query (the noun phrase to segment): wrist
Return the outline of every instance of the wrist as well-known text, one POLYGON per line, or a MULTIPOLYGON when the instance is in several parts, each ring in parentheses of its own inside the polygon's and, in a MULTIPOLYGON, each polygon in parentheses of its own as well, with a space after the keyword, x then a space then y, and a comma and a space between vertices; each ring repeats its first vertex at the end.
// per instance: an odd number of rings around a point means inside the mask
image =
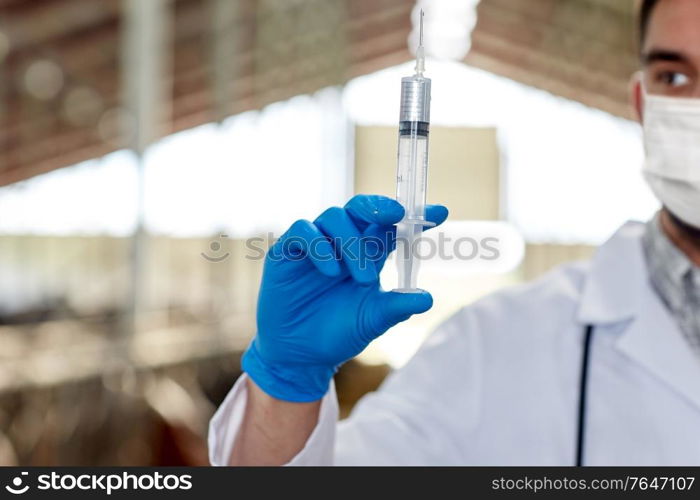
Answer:
POLYGON ((305 403, 290 402, 276 398, 270 395, 257 385, 249 375, 246 380, 247 398, 248 404, 259 409, 266 415, 277 414, 285 415, 302 414, 309 412, 309 411, 316 412, 321 403, 321 400, 305 403))
POLYGON ((273 363, 266 361, 259 351, 254 340, 243 355, 242 362, 242 368, 259 389, 272 398, 283 402, 298 403, 305 403, 316 402, 323 398, 328 391, 331 380, 337 368, 318 365, 273 363))

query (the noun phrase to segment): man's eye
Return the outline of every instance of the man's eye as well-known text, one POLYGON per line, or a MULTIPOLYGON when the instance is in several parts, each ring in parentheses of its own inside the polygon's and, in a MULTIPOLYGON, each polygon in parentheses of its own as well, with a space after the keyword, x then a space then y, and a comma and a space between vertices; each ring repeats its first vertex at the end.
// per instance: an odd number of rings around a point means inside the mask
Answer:
POLYGON ((680 87, 686 85, 690 83, 690 78, 686 75, 680 72, 676 72, 666 71, 667 72, 662 72, 657 75, 657 80, 665 85, 673 87, 680 87))

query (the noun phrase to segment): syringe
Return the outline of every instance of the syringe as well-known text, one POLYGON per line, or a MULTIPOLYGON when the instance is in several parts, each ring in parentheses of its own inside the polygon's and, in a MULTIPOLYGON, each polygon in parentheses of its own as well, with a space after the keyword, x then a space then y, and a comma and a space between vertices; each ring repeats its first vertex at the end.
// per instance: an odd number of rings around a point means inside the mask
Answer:
POLYGON ((424 228, 435 225, 425 220, 428 160, 428 142, 430 115, 431 80, 423 76, 425 69, 425 55, 423 43, 423 10, 420 14, 420 39, 417 51, 416 67, 414 76, 402 78, 397 179, 397 199, 405 209, 404 219, 397 225, 397 241, 398 287, 395 291, 405 293, 416 293, 422 291, 417 288, 417 278, 419 263, 416 253, 418 244, 424 228))

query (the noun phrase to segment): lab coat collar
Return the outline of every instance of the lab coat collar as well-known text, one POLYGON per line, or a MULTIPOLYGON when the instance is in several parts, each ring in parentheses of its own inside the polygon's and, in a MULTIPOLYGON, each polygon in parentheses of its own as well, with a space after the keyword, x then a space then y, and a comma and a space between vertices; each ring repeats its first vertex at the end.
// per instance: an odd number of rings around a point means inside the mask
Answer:
POLYGON ((628 323, 615 346, 628 357, 639 364, 700 408, 700 362, 683 336, 676 322, 652 287, 649 278, 641 241, 645 228, 643 224, 629 222, 619 230, 611 240, 600 248, 592 262, 592 267, 584 288, 578 318, 582 324, 598 326, 628 323))
POLYGON ((580 322, 587 325, 613 324, 634 318, 639 312, 643 290, 649 288, 647 268, 642 247, 642 238, 645 228, 644 224, 631 222, 621 227, 610 240, 598 249, 592 261, 590 272, 584 286, 577 317, 580 322))

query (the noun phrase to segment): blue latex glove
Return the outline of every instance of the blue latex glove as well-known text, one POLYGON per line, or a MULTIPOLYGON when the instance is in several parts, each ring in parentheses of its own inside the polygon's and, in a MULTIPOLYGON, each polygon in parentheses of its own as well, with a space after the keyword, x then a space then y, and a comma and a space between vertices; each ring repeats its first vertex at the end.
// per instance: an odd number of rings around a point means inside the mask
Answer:
MULTIPOLYGON (((396 230, 395 224, 403 218, 404 210, 398 202, 387 197, 362 195, 352 198, 344 208, 335 207, 327 210, 312 223, 304 220, 298 221, 273 245, 267 254, 258 301, 257 320, 258 333, 242 358, 242 368, 263 391, 275 398, 293 402, 309 402, 321 399, 328 390, 330 381, 339 366, 363 351, 370 342, 398 323, 406 320, 414 314, 426 312, 432 307, 432 297, 429 293, 407 294, 381 291, 378 277, 386 259, 395 246, 396 230)), ((442 224, 449 214, 444 206, 428 206, 425 217, 436 224, 442 224)))

